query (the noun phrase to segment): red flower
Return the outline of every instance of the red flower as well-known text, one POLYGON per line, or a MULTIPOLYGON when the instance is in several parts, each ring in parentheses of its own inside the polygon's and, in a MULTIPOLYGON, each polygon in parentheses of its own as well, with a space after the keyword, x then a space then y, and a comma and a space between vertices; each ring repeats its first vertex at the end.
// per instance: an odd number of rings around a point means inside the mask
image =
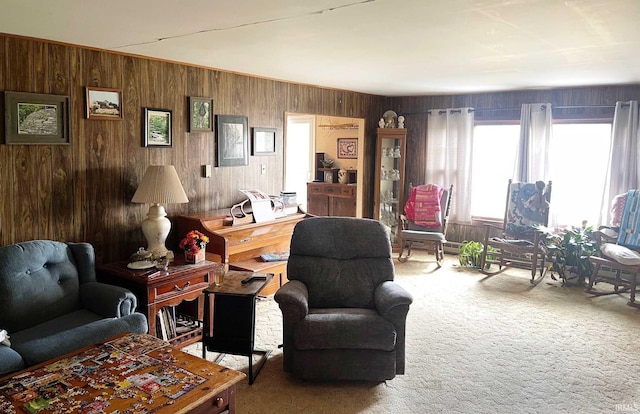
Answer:
POLYGON ((185 238, 182 239, 179 244, 180 249, 186 252, 190 252, 194 254, 198 253, 202 249, 206 248, 206 243, 209 242, 209 238, 202 233, 196 230, 191 230, 193 231, 188 232, 185 238))

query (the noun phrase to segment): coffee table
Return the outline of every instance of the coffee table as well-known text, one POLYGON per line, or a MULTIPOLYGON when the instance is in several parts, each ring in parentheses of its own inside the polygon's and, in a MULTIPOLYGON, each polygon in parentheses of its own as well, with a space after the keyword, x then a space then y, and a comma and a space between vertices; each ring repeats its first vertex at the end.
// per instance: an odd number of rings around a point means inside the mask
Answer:
POLYGON ((5 413, 114 413, 152 412, 157 413, 219 413, 227 410, 230 414, 235 412, 236 384, 244 378, 245 374, 193 356, 172 347, 166 342, 147 334, 124 334, 64 356, 18 372, 0 379, 0 412, 5 413))

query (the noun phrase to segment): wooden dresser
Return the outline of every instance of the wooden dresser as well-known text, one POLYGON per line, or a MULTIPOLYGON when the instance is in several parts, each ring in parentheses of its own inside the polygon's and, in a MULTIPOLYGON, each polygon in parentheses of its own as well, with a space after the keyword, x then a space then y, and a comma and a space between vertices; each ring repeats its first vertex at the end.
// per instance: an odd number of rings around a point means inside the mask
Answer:
POLYGON ((188 215, 181 215, 176 218, 178 235, 181 236, 192 230, 199 230, 210 238, 206 248, 208 259, 230 265, 228 269, 244 270, 276 274, 270 284, 263 289, 262 294, 267 295, 275 292, 281 284, 286 283, 286 262, 264 262, 259 258, 260 254, 284 251, 289 251, 290 242, 294 227, 298 222, 306 217, 305 213, 300 212, 265 223, 253 223, 238 225, 229 225, 229 209, 221 209, 208 212, 188 215))
POLYGON ((337 216, 356 217, 357 186, 352 184, 325 183, 321 182, 311 182, 307 184, 307 206, 309 214, 321 216, 337 216))

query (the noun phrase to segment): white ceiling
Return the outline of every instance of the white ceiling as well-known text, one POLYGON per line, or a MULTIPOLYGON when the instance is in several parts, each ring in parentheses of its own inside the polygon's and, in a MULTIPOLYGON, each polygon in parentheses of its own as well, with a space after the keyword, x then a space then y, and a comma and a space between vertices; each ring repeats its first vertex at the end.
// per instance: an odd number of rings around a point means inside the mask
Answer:
POLYGON ((234 1, 118 0, 0 0, 0 32, 23 35, 200 65, 213 68, 287 81, 389 96, 465 93, 533 88, 640 83, 640 0, 238 0, 234 1))

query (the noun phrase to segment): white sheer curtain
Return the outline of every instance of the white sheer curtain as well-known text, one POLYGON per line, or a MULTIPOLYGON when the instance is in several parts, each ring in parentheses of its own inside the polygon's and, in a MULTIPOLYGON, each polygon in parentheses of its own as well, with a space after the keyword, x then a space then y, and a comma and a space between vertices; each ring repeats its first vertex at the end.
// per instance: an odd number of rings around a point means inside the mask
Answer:
POLYGON ((638 159, 640 155, 638 143, 640 137, 638 125, 639 112, 637 100, 627 102, 617 102, 616 104, 612 129, 612 135, 607 172, 600 212, 599 223, 605 225, 609 223, 609 212, 611 201, 616 195, 624 193, 631 189, 637 189, 640 182, 638 159))
POLYGON ((548 181, 549 171, 549 164, 548 153, 550 144, 552 127, 552 107, 550 103, 537 103, 533 104, 522 104, 521 112, 520 131, 520 138, 514 175, 514 179, 521 182, 534 182, 539 180, 548 181))
POLYGON ((460 223, 471 223, 471 173, 473 138, 474 116, 473 108, 449 109, 433 109, 428 112, 427 145, 427 153, 425 183, 433 183, 447 187, 453 184, 454 190, 450 213, 450 220, 460 223))

